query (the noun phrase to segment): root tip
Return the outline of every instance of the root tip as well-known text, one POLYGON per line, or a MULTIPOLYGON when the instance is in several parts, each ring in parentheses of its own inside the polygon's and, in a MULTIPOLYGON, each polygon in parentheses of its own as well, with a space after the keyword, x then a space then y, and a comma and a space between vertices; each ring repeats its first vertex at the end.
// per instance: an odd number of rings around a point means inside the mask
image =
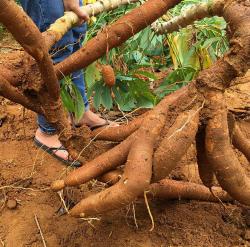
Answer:
POLYGON ((65 189, 65 184, 64 180, 58 180, 54 181, 51 185, 51 189, 54 191, 59 191, 63 189, 64 187, 65 189))

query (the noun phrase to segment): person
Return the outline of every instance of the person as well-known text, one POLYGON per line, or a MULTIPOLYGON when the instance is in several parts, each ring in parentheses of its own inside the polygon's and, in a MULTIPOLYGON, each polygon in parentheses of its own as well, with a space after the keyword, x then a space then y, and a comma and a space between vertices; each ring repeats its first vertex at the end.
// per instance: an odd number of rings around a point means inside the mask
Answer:
MULTIPOLYGON (((83 5, 82 0, 19 0, 24 10, 30 17, 37 26, 41 32, 46 31, 50 25, 56 21, 59 18, 63 16, 65 11, 72 11, 77 14, 80 20, 80 26, 75 27, 65 34, 61 40, 51 49, 50 53, 54 64, 59 63, 74 52, 80 48, 86 32, 87 27, 86 22, 88 19, 88 14, 83 11, 80 7, 83 5)), ((35 134, 34 140, 36 145, 40 147, 61 161, 69 165, 80 166, 78 161, 73 162, 68 153, 59 140, 55 127, 51 124, 47 122, 46 118, 39 114, 37 120, 38 124, 38 128, 35 134)), ((85 112, 80 122, 81 124, 85 124, 92 129, 110 124, 112 124, 91 111, 89 107, 89 103, 86 95, 84 78, 82 70, 74 72, 71 76, 72 81, 77 87, 82 95, 85 106, 85 112)))

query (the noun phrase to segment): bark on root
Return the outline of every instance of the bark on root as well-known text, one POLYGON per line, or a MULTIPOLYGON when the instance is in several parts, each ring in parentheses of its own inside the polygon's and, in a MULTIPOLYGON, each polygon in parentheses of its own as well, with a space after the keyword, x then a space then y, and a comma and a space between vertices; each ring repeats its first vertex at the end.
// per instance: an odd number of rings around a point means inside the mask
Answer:
MULTIPOLYGON (((206 149, 208 162, 212 165, 213 171, 222 187, 234 198, 245 204, 250 205, 250 189, 249 180, 234 153, 230 143, 226 118, 227 112, 223 104, 222 94, 225 89, 231 85, 233 79, 243 75, 250 68, 250 9, 247 0, 241 1, 226 1, 221 14, 229 24, 228 34, 231 40, 231 48, 228 53, 210 68, 200 73, 197 79, 189 84, 188 89, 197 88, 193 92, 200 98, 207 99, 205 109, 202 113, 202 124, 206 125, 206 149)), ((152 162, 155 166, 155 176, 161 178, 159 162, 163 162, 161 158, 153 162, 153 154, 169 110, 173 104, 181 104, 176 100, 182 97, 182 99, 188 98, 187 89, 184 88, 165 98, 145 119, 142 124, 132 124, 124 128, 123 134, 120 127, 115 130, 112 139, 122 140, 128 136, 121 144, 90 162, 84 167, 70 174, 65 180, 57 181, 53 187, 56 191, 61 188, 86 182, 126 162, 124 177, 113 187, 83 201, 72 210, 72 214, 79 216, 83 213, 86 216, 119 207, 132 201, 145 190, 149 188, 152 172, 152 162)), ((15 20, 11 21, 8 15, 12 9, 17 15, 23 16, 19 9, 13 7, 11 1, 1 0, 0 7, 4 10, 0 14, 0 19, 20 42, 31 56, 36 60, 41 73, 40 84, 36 102, 40 102, 44 113, 50 122, 55 123, 59 131, 63 132, 61 140, 66 147, 71 148, 70 142, 73 134, 59 100, 57 80, 46 51, 42 37, 26 17, 22 17, 27 25, 21 25, 15 20), (25 33, 34 32, 29 39, 13 29, 10 23, 14 23, 25 33), (45 81, 43 86, 41 78, 45 81)), ((83 49, 55 67, 59 78, 85 66, 96 60, 111 48, 117 46, 151 23, 169 8, 180 1, 176 0, 171 1, 163 0, 150 0, 143 5, 122 18, 111 26, 105 29, 83 49)), ((174 160, 166 165, 165 175, 174 167, 194 138, 200 120, 197 113, 197 119, 191 124, 195 127, 188 133, 188 129, 181 128, 180 135, 172 145, 177 145, 178 151, 174 160)), ((236 142, 240 137, 238 132, 235 145, 248 157, 248 152, 236 142)), ((156 158, 166 143, 169 145, 165 138, 155 154, 156 158)), ((24 95, 30 99, 26 94, 18 95, 20 103, 26 104, 24 95)), ((30 58, 27 66, 34 68, 34 60, 30 58)), ((170 137, 178 124, 178 118, 176 124, 168 134, 170 137)), ((201 105, 198 99, 194 104, 197 108, 201 105)), ((167 197, 171 198, 172 192, 168 191, 167 197)), ((191 198, 192 193, 185 189, 191 198)), ((7 75, 12 79, 17 77, 7 75)), ((170 156, 171 151, 165 151, 170 156)), ((176 111, 181 112, 176 106, 176 111)), ((180 191, 175 193, 181 195, 180 191)), ((180 115, 179 119, 183 119, 180 115)))
POLYGON ((235 124, 235 126, 233 130, 232 137, 232 142, 235 147, 244 154, 248 161, 250 162, 250 139, 247 139, 247 138, 243 133, 240 128, 239 125, 235 124))
POLYGON ((233 198, 246 205, 250 205, 250 181, 235 154, 232 148, 230 141, 227 118, 227 111, 224 104, 223 99, 223 95, 219 92, 212 92, 209 96, 212 109, 211 112, 211 118, 208 122, 206 129, 206 146, 207 156, 209 161, 212 165, 214 171, 218 181, 222 188, 230 194, 233 198))
POLYGON ((154 145, 165 123, 167 110, 161 107, 154 112, 152 112, 147 120, 143 122, 142 127, 138 130, 140 139, 136 139, 131 146, 125 168, 124 174, 119 182, 115 185, 95 195, 89 197, 83 200, 74 207, 70 212, 71 216, 81 217, 85 217, 90 215, 102 213, 114 209, 122 207, 134 201, 143 191, 147 190, 151 180, 152 172, 152 162, 154 145))
POLYGON ((195 110, 191 110, 180 114, 177 118, 173 126, 169 130, 168 134, 164 138, 155 152, 154 157, 153 172, 154 176, 153 177, 153 181, 158 181, 168 176, 172 170, 173 170, 192 143, 194 141, 196 132, 197 132, 199 120, 199 111, 195 110))
MULTIPOLYGON (((143 121, 143 117, 138 117, 140 118, 137 118, 127 124, 122 125, 117 127, 107 126, 100 128, 97 129, 92 132, 92 137, 96 140, 116 141, 117 142, 123 141, 125 139, 138 129, 141 125, 143 121)), ((145 113, 144 116, 146 115, 145 113)))
MULTIPOLYGON (((242 76, 249 68, 250 45, 249 38, 250 8, 245 6, 243 2, 235 1, 228 1, 223 9, 222 14, 230 26, 229 36, 231 37, 231 47, 230 51, 210 68, 201 72, 198 79, 191 83, 195 85, 198 91, 197 95, 202 96, 206 99, 205 109, 202 113, 202 124, 207 125, 205 147, 208 163, 212 165, 212 171, 209 167, 208 178, 203 177, 206 169, 201 172, 202 179, 207 186, 211 187, 212 174, 215 173, 220 185, 234 198, 245 204, 249 205, 250 195, 249 180, 234 153, 231 146, 227 126, 227 112, 223 104, 223 92, 225 88, 229 87, 233 79, 238 76, 242 76)), ((124 191, 124 182, 123 178, 115 187, 109 189, 94 197, 82 201, 73 215, 79 215, 80 211, 89 214, 108 210, 103 207, 115 208, 133 200, 148 187, 148 181, 146 184, 144 179, 136 178, 140 181, 138 187, 134 188, 133 186, 127 191, 125 196, 121 196, 124 191), (98 207, 103 199, 107 204, 98 207), (110 191, 118 196, 109 197, 110 191), (131 194, 131 188, 136 192, 131 194), (110 200, 105 200, 107 195, 110 200), (96 208, 93 211, 90 207, 96 208), (112 200, 116 202, 113 205, 112 200)), ((196 198, 204 200, 213 198, 209 190, 205 186, 201 186, 195 191, 202 190, 201 196, 197 195, 194 190, 184 186, 177 189, 178 186, 172 186, 170 192, 168 189, 174 181, 168 183, 165 190, 161 190, 161 193, 168 198, 179 196, 186 194, 186 198, 196 198)), ((179 133, 187 137, 183 141, 187 147, 192 141, 197 131, 199 118, 197 116, 192 133, 183 130, 179 133)), ((155 170, 158 164, 160 164, 165 160, 156 158, 154 162, 154 175, 158 179, 167 175, 172 168, 165 173, 161 174, 163 168, 159 165, 158 172, 155 170)), ((165 154, 172 148, 166 147, 166 138, 156 152, 154 157, 157 157, 157 152, 166 148, 165 154)), ((225 193, 220 191, 218 197, 227 200, 232 200, 225 193)), ((171 166, 174 167, 177 161, 183 154, 174 154, 177 158, 173 161, 171 166)), ((132 164, 130 158, 133 153, 131 148, 130 153, 127 163, 127 167, 132 164)), ((177 149, 180 153, 187 148, 179 144, 177 149)), ((176 138, 172 145, 182 143, 176 138)), ((202 150, 204 151, 204 143, 198 151, 200 155, 202 150)), ((198 162, 201 164, 207 160, 202 160, 200 156, 198 162)), ((127 170, 126 175, 131 173, 127 170)), ((160 105, 166 103, 162 101, 160 105)), ((140 132, 140 128, 136 131, 140 132)), ((136 173, 138 178, 138 170, 136 173)), ((130 176, 134 178, 132 173, 130 176)), ((171 130, 169 134, 171 137, 171 130)))
MULTIPOLYGON (((132 144, 141 138, 141 131, 146 127, 149 134, 153 128, 158 125, 159 117, 162 113, 165 119, 168 112, 169 107, 173 104, 179 99, 188 94, 188 88, 182 88, 182 89, 168 96, 155 107, 155 109, 150 112, 144 120, 142 125, 136 132, 131 134, 128 138, 116 146, 105 153, 100 155, 91 161, 87 163, 83 166, 69 174, 65 179, 60 182, 56 181, 52 184, 51 188, 56 191, 61 189, 67 186, 73 186, 81 184, 89 181, 94 178, 98 177, 107 172, 126 162, 128 154, 129 154, 132 144), (60 186, 57 186, 59 182, 60 186)), ((154 137, 157 138, 158 136, 154 137)))
POLYGON ((228 193, 224 191, 219 187, 212 187, 211 189, 213 193, 206 187, 205 186, 189 182, 177 181, 168 179, 164 179, 156 183, 151 184, 149 189, 153 196, 154 197, 167 200, 173 199, 177 199, 179 200, 184 199, 193 200, 210 201, 217 202, 221 201, 228 202, 233 200, 228 194, 228 193))

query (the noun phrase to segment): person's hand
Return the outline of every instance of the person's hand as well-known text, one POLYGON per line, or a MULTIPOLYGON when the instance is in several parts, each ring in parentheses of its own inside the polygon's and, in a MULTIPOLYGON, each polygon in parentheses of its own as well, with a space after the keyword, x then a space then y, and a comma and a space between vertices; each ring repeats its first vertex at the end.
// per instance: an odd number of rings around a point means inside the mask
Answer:
POLYGON ((79 24, 83 24, 82 23, 89 20, 89 16, 88 15, 85 11, 81 10, 79 2, 79 0, 63 0, 64 4, 64 7, 65 11, 71 11, 75 13, 78 17, 80 20, 79 24))

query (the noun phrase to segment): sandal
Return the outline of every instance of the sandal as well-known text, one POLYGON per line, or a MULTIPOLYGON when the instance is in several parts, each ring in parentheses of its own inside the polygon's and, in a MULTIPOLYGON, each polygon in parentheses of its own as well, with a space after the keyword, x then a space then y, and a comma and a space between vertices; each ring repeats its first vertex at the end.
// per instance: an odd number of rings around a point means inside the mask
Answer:
POLYGON ((43 150, 58 160, 69 166, 75 167, 77 168, 81 166, 81 164, 78 160, 74 160, 69 157, 67 158, 69 159, 64 159, 55 154, 57 153, 54 152, 60 150, 67 151, 65 147, 64 146, 58 147, 49 147, 43 144, 38 140, 34 137, 34 141, 35 145, 43 150))

